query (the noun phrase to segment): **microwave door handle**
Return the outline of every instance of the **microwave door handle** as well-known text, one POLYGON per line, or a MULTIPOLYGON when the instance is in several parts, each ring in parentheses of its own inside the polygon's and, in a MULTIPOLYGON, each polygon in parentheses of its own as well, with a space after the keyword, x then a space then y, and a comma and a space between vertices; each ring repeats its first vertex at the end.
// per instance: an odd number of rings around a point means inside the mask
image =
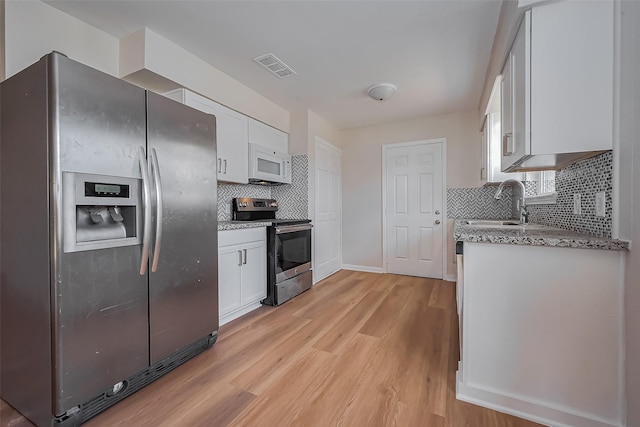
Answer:
POLYGON ((144 214, 143 227, 141 262, 139 274, 144 276, 146 273, 147 266, 149 259, 149 248, 150 244, 152 220, 151 215, 151 194, 148 170, 148 166, 146 160, 146 156, 143 146, 138 146, 138 156, 143 186, 143 210, 144 214))
POLYGON ((163 231, 163 203, 162 186, 156 150, 153 148, 150 153, 151 168, 156 192, 156 204, 157 202, 155 244, 153 254, 153 259, 151 271, 156 272, 158 267, 163 231))

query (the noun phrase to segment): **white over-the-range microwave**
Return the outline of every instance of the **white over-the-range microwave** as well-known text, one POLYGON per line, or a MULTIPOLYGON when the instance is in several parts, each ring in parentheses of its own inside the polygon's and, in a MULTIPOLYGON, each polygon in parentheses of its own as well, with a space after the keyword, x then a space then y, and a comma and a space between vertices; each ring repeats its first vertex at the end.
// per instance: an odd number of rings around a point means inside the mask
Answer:
POLYGON ((267 147, 249 143, 249 183, 267 184, 272 183, 291 184, 291 157, 289 154, 275 151, 267 147))

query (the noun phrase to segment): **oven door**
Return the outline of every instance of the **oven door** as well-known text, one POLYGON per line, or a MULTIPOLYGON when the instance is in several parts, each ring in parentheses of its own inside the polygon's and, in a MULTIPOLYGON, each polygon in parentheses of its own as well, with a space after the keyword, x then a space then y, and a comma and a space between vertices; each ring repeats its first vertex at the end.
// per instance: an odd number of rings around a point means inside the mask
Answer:
POLYGON ((300 224, 302 225, 280 226, 276 226, 275 251, 275 263, 276 283, 280 282, 309 270, 311 270, 311 224, 300 224))

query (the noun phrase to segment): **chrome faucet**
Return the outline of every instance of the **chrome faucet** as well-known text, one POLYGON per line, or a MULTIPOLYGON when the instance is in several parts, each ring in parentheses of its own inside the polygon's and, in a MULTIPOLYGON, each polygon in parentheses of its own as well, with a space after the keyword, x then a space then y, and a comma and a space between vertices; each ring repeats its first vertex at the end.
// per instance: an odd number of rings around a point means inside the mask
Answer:
POLYGON ((508 183, 515 183, 520 189, 519 212, 519 218, 520 224, 526 224, 528 221, 528 213, 526 209, 525 202, 525 188, 524 184, 520 181, 515 179, 508 179, 502 182, 501 182, 495 195, 495 199, 500 200, 504 187, 508 183))

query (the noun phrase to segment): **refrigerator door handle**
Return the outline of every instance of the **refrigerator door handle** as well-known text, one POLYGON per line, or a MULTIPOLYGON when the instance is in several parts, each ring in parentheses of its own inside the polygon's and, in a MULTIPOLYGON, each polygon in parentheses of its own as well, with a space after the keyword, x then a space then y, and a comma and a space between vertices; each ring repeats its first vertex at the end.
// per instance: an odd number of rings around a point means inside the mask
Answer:
POLYGON ((143 243, 140 270, 140 275, 145 275, 149 258, 149 248, 150 244, 152 219, 151 216, 151 194, 147 162, 144 147, 140 146, 138 148, 138 155, 140 168, 143 184, 143 207, 144 211, 143 234, 143 243))
POLYGON ((150 158, 152 175, 156 192, 156 202, 157 208, 156 217, 156 221, 155 244, 153 254, 153 260, 151 269, 152 273, 157 271, 161 247, 163 220, 163 205, 162 188, 159 165, 158 166, 157 153, 154 147, 150 151, 150 158))

